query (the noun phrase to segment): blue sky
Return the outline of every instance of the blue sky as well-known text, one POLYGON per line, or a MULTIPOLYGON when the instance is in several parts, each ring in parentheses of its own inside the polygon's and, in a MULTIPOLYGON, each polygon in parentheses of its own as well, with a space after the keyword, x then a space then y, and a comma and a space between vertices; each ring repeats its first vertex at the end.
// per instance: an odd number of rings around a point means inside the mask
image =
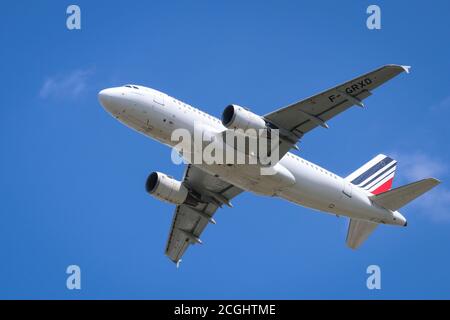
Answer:
POLYGON ((376 1, 382 11, 382 30, 372 31, 365 28, 367 1, 281 1, 139 1, 111 3, 107 1, 77 1, 82 13, 82 30, 70 31, 65 28, 67 1, 17 1, 4 4, 0 14, 2 113, 0 121, 0 192, 1 196, 0 253, 0 298, 189 298, 369 298, 450 298, 450 195, 449 174, 450 60, 448 1, 419 2, 403 1, 376 1), (403 74, 376 91, 366 102, 367 109, 354 108, 330 122, 330 130, 318 129, 304 137, 299 155, 345 176, 380 152, 393 156, 400 162, 394 186, 432 175, 444 181, 433 192, 401 210, 408 219, 408 228, 381 226, 357 252, 345 247, 347 219, 325 215, 279 200, 244 194, 235 199, 233 209, 225 208, 216 213, 217 225, 209 226, 202 237, 205 245, 190 247, 179 270, 163 254, 174 208, 145 194, 144 185, 147 175, 155 169, 182 178, 183 167, 172 164, 169 149, 132 131, 110 117, 97 102, 98 90, 131 82, 156 88, 219 117, 226 104, 237 103, 263 114, 388 63, 412 65, 411 75, 403 74), (82 288, 79 292, 66 290, 66 266, 73 264, 81 266, 82 288), (366 268, 373 263, 382 267, 382 290, 366 289, 366 268))

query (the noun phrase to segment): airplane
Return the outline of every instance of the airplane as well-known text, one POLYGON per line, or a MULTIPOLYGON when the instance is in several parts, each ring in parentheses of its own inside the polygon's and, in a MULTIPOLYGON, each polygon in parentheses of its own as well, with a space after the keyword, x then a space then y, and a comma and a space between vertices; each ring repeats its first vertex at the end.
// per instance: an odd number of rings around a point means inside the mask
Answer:
POLYGON ((224 138, 224 134, 233 130, 250 128, 272 130, 278 130, 279 148, 279 161, 269 164, 273 174, 261 174, 261 163, 252 164, 214 163, 187 163, 183 178, 179 181, 168 175, 157 171, 151 173, 146 180, 146 191, 152 196, 176 206, 165 250, 165 254, 178 266, 189 245, 202 243, 200 237, 207 225, 216 223, 213 217, 217 209, 224 205, 232 207, 231 200, 245 190, 258 195, 279 197, 295 204, 338 216, 349 217, 349 223, 346 241, 347 246, 353 249, 358 248, 380 224, 407 226, 407 220, 398 210, 440 183, 436 178, 428 178, 391 189, 396 169, 397 161, 381 153, 346 177, 342 177, 292 153, 292 149, 298 149, 297 144, 305 134, 318 127, 329 128, 327 121, 353 106, 364 107, 363 100, 370 96, 373 90, 403 72, 409 73, 410 66, 386 65, 325 91, 262 116, 238 105, 232 104, 227 106, 219 119, 160 91, 134 84, 104 89, 97 93, 100 103, 108 113, 127 126, 174 149, 179 141, 173 141, 172 134, 176 129, 185 129, 193 135, 195 130, 219 140, 224 138))

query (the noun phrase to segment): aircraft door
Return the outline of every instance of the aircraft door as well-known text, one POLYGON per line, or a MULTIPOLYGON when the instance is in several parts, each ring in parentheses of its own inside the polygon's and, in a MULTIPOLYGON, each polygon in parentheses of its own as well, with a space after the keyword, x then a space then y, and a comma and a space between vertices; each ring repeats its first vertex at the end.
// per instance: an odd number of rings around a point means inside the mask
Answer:
POLYGON ((343 193, 347 196, 351 198, 352 196, 352 184, 348 181, 344 180, 343 183, 343 193))

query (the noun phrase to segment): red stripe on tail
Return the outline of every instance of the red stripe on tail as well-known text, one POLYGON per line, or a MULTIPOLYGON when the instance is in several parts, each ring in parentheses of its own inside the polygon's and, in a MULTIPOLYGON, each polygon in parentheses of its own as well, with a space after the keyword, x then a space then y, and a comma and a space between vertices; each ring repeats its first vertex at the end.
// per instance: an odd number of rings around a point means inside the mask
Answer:
POLYGON ((391 189, 393 181, 393 178, 392 178, 388 180, 383 184, 381 185, 373 191, 372 190, 372 194, 376 195, 387 191, 391 189))

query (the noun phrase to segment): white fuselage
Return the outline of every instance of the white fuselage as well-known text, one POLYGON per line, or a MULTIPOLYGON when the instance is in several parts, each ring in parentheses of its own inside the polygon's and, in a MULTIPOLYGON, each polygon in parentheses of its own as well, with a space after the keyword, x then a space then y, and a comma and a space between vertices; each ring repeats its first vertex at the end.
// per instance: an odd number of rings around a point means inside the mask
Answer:
MULTIPOLYGON (((357 219, 396 225, 404 225, 407 221, 400 213, 391 211, 373 204, 369 197, 371 194, 337 175, 292 153, 287 153, 274 167, 276 174, 272 175, 261 175, 258 166, 253 165, 195 164, 205 171, 221 179, 242 189, 267 196, 277 196, 300 205, 337 215, 342 215, 357 219)), ((179 142, 170 140, 173 131, 180 128, 188 130, 194 135, 194 126, 201 126, 202 130, 214 135, 227 129, 222 124, 220 120, 159 91, 141 86, 130 85, 102 90, 99 94, 99 98, 104 108, 117 119, 126 125, 149 137, 153 138, 173 148, 179 142)))

